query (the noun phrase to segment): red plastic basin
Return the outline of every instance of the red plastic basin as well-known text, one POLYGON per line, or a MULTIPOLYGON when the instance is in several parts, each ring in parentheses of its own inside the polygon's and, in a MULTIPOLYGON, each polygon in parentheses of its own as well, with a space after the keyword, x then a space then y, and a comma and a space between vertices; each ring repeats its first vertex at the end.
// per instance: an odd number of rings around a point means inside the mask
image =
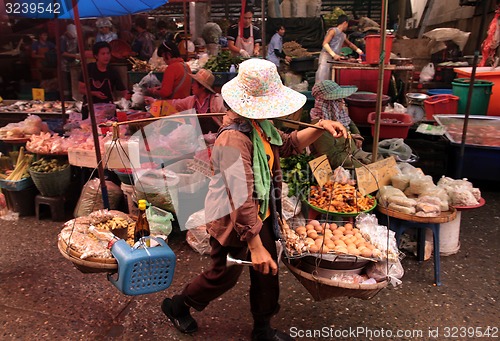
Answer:
MULTIPOLYGON (((350 119, 358 124, 368 124, 367 118, 370 113, 376 110, 376 106, 377 94, 373 93, 355 93, 345 99, 348 106, 350 119)), ((386 95, 382 95, 382 105, 385 106, 389 103, 390 97, 386 95)))
MULTIPOLYGON (((402 113, 394 113, 382 112, 381 114, 380 127, 379 138, 385 139, 388 138, 401 138, 405 139, 408 135, 409 128, 414 124, 410 115, 402 113)), ((375 130, 375 124, 376 112, 371 112, 368 117, 368 121, 371 125, 372 136, 374 136, 375 130)))

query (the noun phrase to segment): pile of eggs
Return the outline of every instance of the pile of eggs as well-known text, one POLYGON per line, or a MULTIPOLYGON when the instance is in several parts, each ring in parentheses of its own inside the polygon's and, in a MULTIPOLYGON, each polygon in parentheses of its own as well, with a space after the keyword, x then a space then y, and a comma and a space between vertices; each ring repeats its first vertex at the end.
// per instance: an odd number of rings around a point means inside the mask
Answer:
POLYGON ((343 254, 347 254, 369 258, 377 258, 382 254, 379 250, 364 238, 358 229, 354 227, 351 223, 347 223, 340 227, 335 223, 321 223, 316 220, 311 220, 308 224, 295 228, 295 232, 304 243, 305 249, 311 253, 325 253, 332 252, 343 254))

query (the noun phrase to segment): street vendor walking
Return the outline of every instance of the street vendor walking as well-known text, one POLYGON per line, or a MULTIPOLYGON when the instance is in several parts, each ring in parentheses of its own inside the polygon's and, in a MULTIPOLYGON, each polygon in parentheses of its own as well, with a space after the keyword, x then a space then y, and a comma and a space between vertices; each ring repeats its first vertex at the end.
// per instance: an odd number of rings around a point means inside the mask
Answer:
POLYGON ((245 7, 243 16, 243 20, 236 24, 231 26, 228 30, 227 41, 228 39, 228 46, 231 51, 233 56, 240 56, 246 58, 253 56, 259 56, 260 52, 261 38, 261 33, 259 27, 252 25, 253 15, 253 10, 249 7, 245 7))
POLYGON ((250 307, 254 322, 251 340, 293 340, 288 334, 271 328, 270 319, 279 312, 279 285, 276 241, 279 233, 278 222, 281 210, 281 179, 280 158, 299 153, 318 138, 325 130, 335 138, 348 136, 346 130, 341 123, 324 119, 315 124, 322 130, 311 127, 287 134, 277 130, 269 119, 285 116, 298 111, 306 102, 305 96, 283 85, 275 65, 267 60, 251 59, 240 64, 238 75, 222 87, 222 96, 230 109, 225 116, 213 149, 211 159, 216 173, 209 183, 209 190, 205 202, 205 215, 210 239, 212 263, 210 268, 191 281, 180 294, 164 300, 161 308, 177 329, 184 333, 194 333, 199 327, 189 312, 191 308, 201 311, 211 302, 232 288, 237 282, 243 270, 241 266, 226 266, 226 258, 229 253, 234 258, 251 260, 253 265, 250 269, 250 307))
POLYGON ((357 91, 357 86, 340 86, 332 80, 324 80, 314 85, 312 89, 312 94, 315 99, 315 105, 310 111, 310 117, 312 122, 316 122, 324 119, 338 121, 347 129, 350 134, 351 138, 347 140, 343 138, 333 138, 330 134, 325 133, 314 142, 312 148, 312 152, 317 156, 326 155, 333 170, 341 165, 345 168, 352 168, 360 165, 360 163, 352 163, 352 159, 348 158, 348 154, 352 154, 355 159, 364 164, 371 163, 371 154, 363 151, 362 148, 363 139, 358 128, 350 118, 348 112, 344 99, 357 91))
POLYGON ((349 21, 347 15, 340 15, 337 20, 337 26, 330 28, 327 32, 322 45, 322 49, 319 57, 318 68, 316 75, 315 81, 318 82, 331 79, 331 70, 332 66, 331 62, 340 60, 341 58, 340 52, 344 44, 345 44, 359 55, 363 55, 363 51, 347 39, 345 32, 349 25, 349 21))
MULTIPOLYGON (((93 103, 113 103, 114 98, 113 93, 114 89, 120 93, 119 99, 127 96, 127 89, 116 71, 108 67, 111 59, 111 48, 108 42, 98 42, 93 45, 92 51, 96 62, 87 64, 91 94, 93 103)), ((84 95, 82 110, 82 120, 88 118, 89 108, 88 109, 87 89, 83 79, 83 75, 81 73, 79 81, 79 92, 84 95)))

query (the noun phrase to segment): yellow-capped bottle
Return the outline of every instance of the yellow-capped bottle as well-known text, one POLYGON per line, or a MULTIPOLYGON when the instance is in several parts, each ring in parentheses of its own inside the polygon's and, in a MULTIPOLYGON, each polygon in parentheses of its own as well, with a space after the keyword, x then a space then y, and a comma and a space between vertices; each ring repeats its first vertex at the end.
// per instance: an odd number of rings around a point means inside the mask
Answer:
MULTIPOLYGON (((141 240, 141 238, 150 236, 150 232, 149 223, 147 219, 145 209, 146 211, 147 204, 146 200, 139 200, 138 203, 139 213, 138 218, 136 222, 134 233, 134 242, 137 242, 141 240)), ((149 246, 149 238, 146 242, 146 245, 149 246)))

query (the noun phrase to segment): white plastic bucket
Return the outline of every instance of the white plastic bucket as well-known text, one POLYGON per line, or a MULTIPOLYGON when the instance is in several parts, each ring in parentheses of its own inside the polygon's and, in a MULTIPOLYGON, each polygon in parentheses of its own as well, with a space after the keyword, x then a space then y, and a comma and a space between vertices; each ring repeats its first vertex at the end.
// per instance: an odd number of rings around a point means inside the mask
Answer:
POLYGON ((461 212, 457 210, 457 214, 455 219, 449 222, 440 224, 440 231, 439 235, 440 241, 439 245, 440 249, 440 256, 447 256, 455 254, 459 251, 460 247, 460 243, 459 239, 461 218, 461 212))

